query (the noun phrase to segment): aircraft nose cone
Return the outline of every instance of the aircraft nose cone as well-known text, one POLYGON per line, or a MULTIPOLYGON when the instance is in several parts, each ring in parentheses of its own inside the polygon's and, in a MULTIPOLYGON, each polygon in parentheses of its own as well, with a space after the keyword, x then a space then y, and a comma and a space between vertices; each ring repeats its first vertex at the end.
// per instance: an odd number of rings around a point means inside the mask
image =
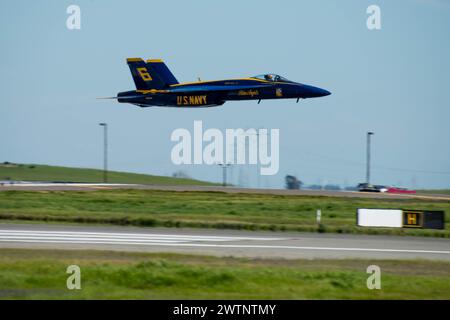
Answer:
POLYGON ((331 92, 327 91, 327 90, 315 87, 314 88, 312 91, 313 96, 316 97, 320 97, 327 96, 331 94, 331 92))
POLYGON ((324 89, 308 85, 301 85, 299 88, 298 92, 301 96, 303 98, 309 98, 322 97, 327 96, 331 94, 332 93, 324 89))

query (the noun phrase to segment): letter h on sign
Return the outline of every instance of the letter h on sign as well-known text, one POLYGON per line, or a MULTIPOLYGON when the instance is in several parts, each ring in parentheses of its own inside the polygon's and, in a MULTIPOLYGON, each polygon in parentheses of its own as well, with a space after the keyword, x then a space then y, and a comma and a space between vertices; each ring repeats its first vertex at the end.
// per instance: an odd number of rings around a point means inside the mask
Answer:
POLYGON ((422 226, 422 218, 423 212, 417 211, 405 211, 407 210, 403 211, 403 226, 406 227, 412 227, 421 228, 422 226))

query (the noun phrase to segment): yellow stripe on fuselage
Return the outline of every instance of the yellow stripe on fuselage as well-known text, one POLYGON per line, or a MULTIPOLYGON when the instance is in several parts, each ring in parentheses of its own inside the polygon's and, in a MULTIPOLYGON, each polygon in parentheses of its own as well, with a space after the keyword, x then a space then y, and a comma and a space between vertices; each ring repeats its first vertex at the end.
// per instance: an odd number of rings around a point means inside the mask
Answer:
MULTIPOLYGON (((237 78, 235 79, 215 80, 207 81, 189 82, 177 84, 170 85, 170 87, 177 87, 188 86, 198 84, 205 84, 219 82, 233 81, 244 80, 249 80, 256 81, 268 84, 293 84, 295 83, 277 82, 269 81, 260 79, 252 78, 237 78)), ((136 90, 136 92, 145 94, 150 93, 168 93, 172 91, 168 90, 164 90, 150 89, 148 90, 136 90)))
POLYGON ((154 89, 151 89, 147 90, 136 90, 136 92, 145 94, 150 93, 167 93, 171 91, 167 90, 160 90, 154 89))
POLYGON ((181 86, 196 84, 212 83, 217 82, 234 81, 243 80, 247 80, 258 81, 264 83, 276 83, 274 82, 273 82, 265 80, 253 78, 237 78, 235 79, 214 80, 206 81, 188 82, 178 84, 174 84, 170 86, 172 87, 181 86))

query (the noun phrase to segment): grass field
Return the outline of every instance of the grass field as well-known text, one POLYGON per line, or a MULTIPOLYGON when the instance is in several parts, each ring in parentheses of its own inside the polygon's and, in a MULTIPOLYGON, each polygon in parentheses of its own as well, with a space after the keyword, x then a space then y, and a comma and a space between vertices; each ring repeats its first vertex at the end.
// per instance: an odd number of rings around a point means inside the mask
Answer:
POLYGON ((127 253, 103 251, 70 251, 48 250, 0 249, 0 299, 7 299, 207 299, 450 299, 450 262, 410 261, 321 260, 258 260, 170 254, 127 253), (67 276, 66 271, 68 266, 73 264, 81 267, 81 290, 67 290, 66 285, 67 276), (367 290, 366 281, 369 276, 366 272, 367 266, 377 264, 381 269, 381 290, 367 290))
POLYGON ((356 208, 392 208, 442 210, 449 212, 450 201, 439 201, 416 199, 382 199, 330 197, 256 194, 235 194, 220 192, 186 192, 147 190, 100 190, 96 191, 0 191, 0 219, 7 220, 70 222, 146 226, 222 228, 254 230, 297 231, 385 234, 395 234, 450 237, 449 215, 446 216, 446 230, 370 228, 356 227, 356 208), (316 209, 322 209, 322 225, 316 226, 316 209))
MULTIPOLYGON (((0 164, 0 180, 35 181, 76 182, 103 182, 103 171, 95 169, 75 168, 52 166, 28 164, 8 164, 10 165, 0 164)), ((216 184, 190 179, 185 179, 169 177, 110 171, 108 173, 108 183, 115 183, 143 184, 162 185, 214 185, 216 184)))
POLYGON ((419 190, 417 191, 421 193, 432 194, 437 194, 446 195, 450 195, 450 189, 426 189, 424 190, 419 190))

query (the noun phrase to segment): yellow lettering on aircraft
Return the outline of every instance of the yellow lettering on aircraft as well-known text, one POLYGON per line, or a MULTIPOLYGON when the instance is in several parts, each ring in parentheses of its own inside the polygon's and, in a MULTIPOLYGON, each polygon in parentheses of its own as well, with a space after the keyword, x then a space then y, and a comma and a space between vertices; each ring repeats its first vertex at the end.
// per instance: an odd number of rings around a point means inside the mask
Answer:
POLYGON ((203 96, 177 96, 177 105, 206 105, 207 103, 207 96, 205 95, 201 95, 203 96))
POLYGON ((259 94, 259 91, 257 90, 239 90, 238 93, 239 96, 250 96, 252 97, 259 94))
POLYGON ((137 70, 139 74, 144 81, 152 81, 152 78, 145 67, 140 67, 142 68, 137 68, 137 70))

